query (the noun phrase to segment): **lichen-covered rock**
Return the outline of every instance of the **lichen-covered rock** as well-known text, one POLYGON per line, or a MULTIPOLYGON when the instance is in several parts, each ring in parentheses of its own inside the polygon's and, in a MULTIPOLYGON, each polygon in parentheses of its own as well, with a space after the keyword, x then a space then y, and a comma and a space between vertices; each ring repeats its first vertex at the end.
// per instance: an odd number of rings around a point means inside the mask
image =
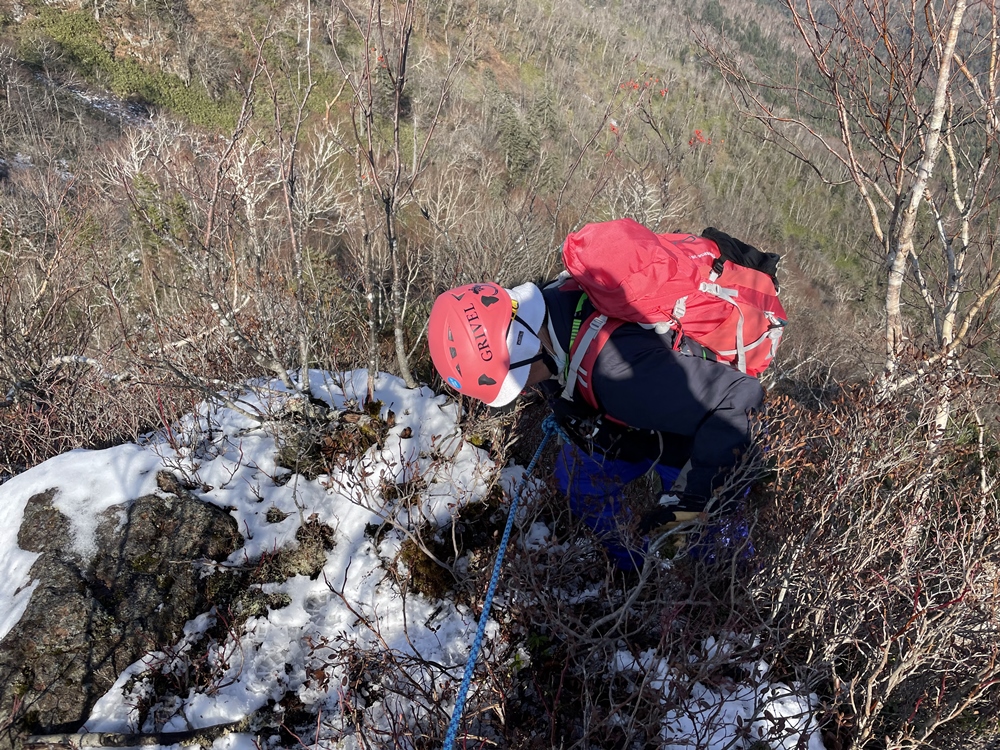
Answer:
POLYGON ((115 507, 101 516, 96 534, 97 555, 84 561, 73 548, 68 521, 53 505, 56 489, 34 496, 28 502, 17 541, 22 549, 39 553, 30 575, 38 582, 24 616, 0 643, 0 750, 18 747, 25 734, 74 732, 82 725, 96 701, 111 687, 120 672, 153 647, 177 641, 186 622, 212 606, 206 593, 210 577, 203 577, 204 560, 222 561, 244 543, 234 519, 222 509, 206 503, 179 487, 177 496, 140 496, 125 510, 115 507))

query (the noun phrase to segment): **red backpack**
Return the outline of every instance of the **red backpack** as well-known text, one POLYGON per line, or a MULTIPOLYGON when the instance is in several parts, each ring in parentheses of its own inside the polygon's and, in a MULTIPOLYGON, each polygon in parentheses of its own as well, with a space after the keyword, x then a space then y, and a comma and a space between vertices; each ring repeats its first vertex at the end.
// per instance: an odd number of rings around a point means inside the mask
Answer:
POLYGON ((636 322, 661 331, 668 327, 676 331, 674 348, 679 349, 685 336, 713 352, 719 361, 725 362, 754 377, 767 369, 777 349, 787 317, 777 295, 776 271, 778 255, 762 252, 710 227, 701 237, 688 234, 657 234, 629 218, 606 222, 589 224, 568 236, 563 247, 563 261, 572 278, 584 290, 597 311, 583 323, 581 336, 573 335, 565 395, 571 398, 574 385, 579 385, 584 398, 597 408, 587 377, 599 353, 613 331, 624 322, 636 322))

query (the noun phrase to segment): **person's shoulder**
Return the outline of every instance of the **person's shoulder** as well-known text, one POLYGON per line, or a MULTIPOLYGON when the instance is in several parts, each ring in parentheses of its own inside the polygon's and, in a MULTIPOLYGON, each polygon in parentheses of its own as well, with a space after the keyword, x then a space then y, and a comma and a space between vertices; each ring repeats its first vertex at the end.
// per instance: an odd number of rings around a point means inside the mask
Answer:
MULTIPOLYGON (((567 283, 562 283, 564 279, 558 278, 546 285, 541 286, 542 294, 547 309, 558 320, 569 319, 575 316, 577 305, 583 292, 569 279, 567 283)), ((593 311, 593 307, 587 302, 583 313, 588 314, 593 311)))

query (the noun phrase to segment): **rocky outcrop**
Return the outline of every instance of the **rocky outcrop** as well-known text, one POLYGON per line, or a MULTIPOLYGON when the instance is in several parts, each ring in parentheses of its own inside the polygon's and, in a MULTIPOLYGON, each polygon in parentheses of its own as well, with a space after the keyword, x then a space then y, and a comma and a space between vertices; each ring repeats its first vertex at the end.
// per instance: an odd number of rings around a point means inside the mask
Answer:
POLYGON ((177 641, 186 622, 211 607, 207 587, 213 576, 203 577, 203 561, 222 561, 244 543, 234 519, 222 509, 201 501, 181 487, 168 484, 177 495, 149 495, 136 499, 127 509, 113 508, 101 516, 96 534, 97 552, 94 559, 82 560, 73 548, 68 519, 53 505, 56 489, 30 498, 18 538, 20 548, 40 554, 30 574, 38 583, 23 617, 0 643, 0 750, 18 747, 26 734, 77 731, 95 704, 123 670, 156 645, 177 641))

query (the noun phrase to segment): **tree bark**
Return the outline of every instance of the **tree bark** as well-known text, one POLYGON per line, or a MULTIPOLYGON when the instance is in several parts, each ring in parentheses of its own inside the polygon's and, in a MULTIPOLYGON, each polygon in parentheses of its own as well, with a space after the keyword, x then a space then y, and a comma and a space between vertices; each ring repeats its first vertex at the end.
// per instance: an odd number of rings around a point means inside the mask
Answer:
POLYGON ((916 170, 916 179, 909 192, 909 200, 901 215, 897 237, 890 259, 885 302, 886 318, 886 374, 890 379, 895 376, 905 337, 901 303, 901 294, 907 262, 914 250, 914 232, 920 207, 942 148, 941 131, 945 115, 954 54, 967 4, 966 0, 957 0, 943 51, 925 138, 923 153, 916 170))

